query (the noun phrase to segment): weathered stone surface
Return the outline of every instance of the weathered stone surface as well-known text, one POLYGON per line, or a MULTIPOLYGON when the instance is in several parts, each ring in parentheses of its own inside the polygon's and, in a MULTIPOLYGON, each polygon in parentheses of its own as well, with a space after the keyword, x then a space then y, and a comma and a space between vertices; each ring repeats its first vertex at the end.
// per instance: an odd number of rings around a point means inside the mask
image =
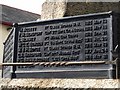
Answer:
MULTIPOLYGON (((67 16, 71 16, 85 14, 93 13, 102 12, 112 11, 119 12, 120 14, 120 2, 69 2, 69 0, 66 2, 66 0, 62 0, 61 2, 49 2, 52 0, 49 0, 47 1, 43 4, 42 9, 41 19, 50 19, 59 18, 67 16)), ((88 0, 91 1, 93 0, 88 0)))
POLYGON ((61 0, 61 2, 49 2, 49 0, 47 0, 42 6, 41 19, 44 19, 42 20, 46 19, 50 19, 63 17, 65 13, 66 5, 66 0, 61 0))
POLYGON ((1 79, 0 77, 0 90, 1 90, 2 85, 3 86, 7 86, 8 84, 11 80, 11 79, 6 78, 8 79, 1 79))
POLYGON ((88 3, 84 2, 71 2, 67 3, 67 7, 66 5, 67 8, 66 9, 65 16, 71 16, 85 14, 93 13, 104 12, 112 11, 119 12, 120 14, 120 3, 118 2, 86 2, 88 3))
MULTIPOLYGON (((9 82, 6 86, 6 87, 10 88, 8 87, 24 87, 24 88, 26 87, 31 88, 29 87, 36 88, 36 87, 43 88, 120 88, 120 80, 106 79, 97 79, 99 80, 95 79, 13 79, 13 80, 9 82)), ((2 85, 4 86, 6 85, 2 85)))

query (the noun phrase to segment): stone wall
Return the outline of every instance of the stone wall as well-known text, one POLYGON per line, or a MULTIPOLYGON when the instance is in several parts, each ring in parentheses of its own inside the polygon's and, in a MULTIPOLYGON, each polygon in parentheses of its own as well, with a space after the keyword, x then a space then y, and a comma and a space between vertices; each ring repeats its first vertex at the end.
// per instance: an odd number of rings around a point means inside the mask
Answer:
POLYGON ((120 2, 66 2, 66 0, 62 0, 61 2, 51 2, 49 1, 51 0, 47 1, 43 4, 42 9, 41 19, 51 19, 60 18, 68 16, 72 16, 84 14, 95 13, 102 12, 113 11, 119 13, 120 13, 120 2))
POLYGON ((66 4, 67 4, 65 0, 61 0, 61 2, 49 2, 49 0, 45 2, 45 4, 44 2, 42 6, 41 19, 46 20, 47 19, 51 19, 63 17, 64 13, 65 15, 66 8, 66 4))
POLYGON ((66 13, 65 11, 65 16, 72 16, 84 14, 94 13, 103 12, 113 11, 118 12, 120 13, 120 3, 118 2, 86 2, 88 3, 84 2, 68 2, 67 4, 66 13))
POLYGON ((12 90, 20 88, 27 90, 30 90, 27 88, 31 88, 32 90, 36 89, 35 90, 39 88, 39 89, 43 90, 41 89, 50 89, 55 90, 53 89, 57 90, 55 89, 60 90, 67 90, 65 89, 71 90, 79 88, 83 88, 91 90, 95 90, 93 89, 97 90, 94 88, 102 88, 110 90, 110 89, 115 90, 113 89, 118 90, 114 88, 120 88, 120 80, 106 79, 97 79, 99 80, 95 79, 13 79, 13 80, 9 82, 6 86, 2 85, 3 90, 12 90), (32 89, 33 88, 35 89, 32 89))

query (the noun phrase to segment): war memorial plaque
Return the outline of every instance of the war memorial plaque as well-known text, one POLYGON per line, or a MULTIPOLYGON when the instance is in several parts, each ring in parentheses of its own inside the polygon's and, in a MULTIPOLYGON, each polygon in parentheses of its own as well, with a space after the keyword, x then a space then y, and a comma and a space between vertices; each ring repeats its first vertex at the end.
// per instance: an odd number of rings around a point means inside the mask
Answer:
MULTIPOLYGON (((114 28, 113 20, 113 16, 111 12, 104 12, 106 13, 102 13, 94 14, 77 16, 64 18, 62 19, 58 19, 45 21, 22 23, 18 24, 15 28, 16 32, 17 32, 16 37, 17 35, 16 41, 17 41, 15 46, 17 51, 16 54, 16 58, 14 62, 21 62, 25 63, 30 62, 71 62, 90 61, 113 61, 112 52, 118 43, 114 41, 117 40, 117 35, 114 35, 113 30, 116 32, 118 30, 114 28)), ((104 64, 100 65, 55 65, 51 66, 47 65, 25 66, 16 66, 14 71, 15 75, 14 77, 21 78, 21 77, 25 78, 29 77, 34 78, 113 78, 114 74, 114 68, 112 64, 104 64)))
MULTIPOLYGON (((15 31, 16 30, 12 29, 8 37, 4 43, 4 52, 3 59, 3 63, 12 63, 13 62, 14 54, 14 37, 15 39, 14 35, 15 37, 15 31)), ((12 73, 9 72, 13 72, 13 67, 11 66, 4 66, 2 69, 3 73, 2 71, 2 76, 5 78, 9 78, 7 77, 11 78, 12 77, 12 73)))

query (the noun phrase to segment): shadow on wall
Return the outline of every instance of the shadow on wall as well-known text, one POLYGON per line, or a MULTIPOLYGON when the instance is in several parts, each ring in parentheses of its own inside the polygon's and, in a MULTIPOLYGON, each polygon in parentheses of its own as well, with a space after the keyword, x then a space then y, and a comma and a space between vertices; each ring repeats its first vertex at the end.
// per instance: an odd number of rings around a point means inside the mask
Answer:
POLYGON ((120 13, 120 2, 68 2, 67 5, 66 11, 64 16, 72 16, 84 14, 94 13, 103 12, 114 11, 118 13, 120 13))

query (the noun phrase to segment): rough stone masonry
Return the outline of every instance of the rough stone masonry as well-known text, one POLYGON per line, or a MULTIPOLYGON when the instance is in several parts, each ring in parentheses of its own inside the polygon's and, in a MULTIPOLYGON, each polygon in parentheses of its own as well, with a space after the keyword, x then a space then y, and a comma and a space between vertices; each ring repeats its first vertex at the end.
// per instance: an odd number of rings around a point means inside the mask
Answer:
MULTIPOLYGON (((119 13, 120 13, 120 2, 91 2, 90 1, 94 1, 93 0, 89 0, 89 1, 88 3, 87 1, 85 2, 69 2, 72 0, 61 0, 61 1, 59 0, 61 2, 50 2, 54 0, 46 0, 47 1, 43 4, 42 8, 41 19, 51 19, 60 18, 68 16, 72 16, 86 14, 93 13, 104 12, 113 11, 119 13)), ((58 0, 55 0, 56 1, 58 0)))

